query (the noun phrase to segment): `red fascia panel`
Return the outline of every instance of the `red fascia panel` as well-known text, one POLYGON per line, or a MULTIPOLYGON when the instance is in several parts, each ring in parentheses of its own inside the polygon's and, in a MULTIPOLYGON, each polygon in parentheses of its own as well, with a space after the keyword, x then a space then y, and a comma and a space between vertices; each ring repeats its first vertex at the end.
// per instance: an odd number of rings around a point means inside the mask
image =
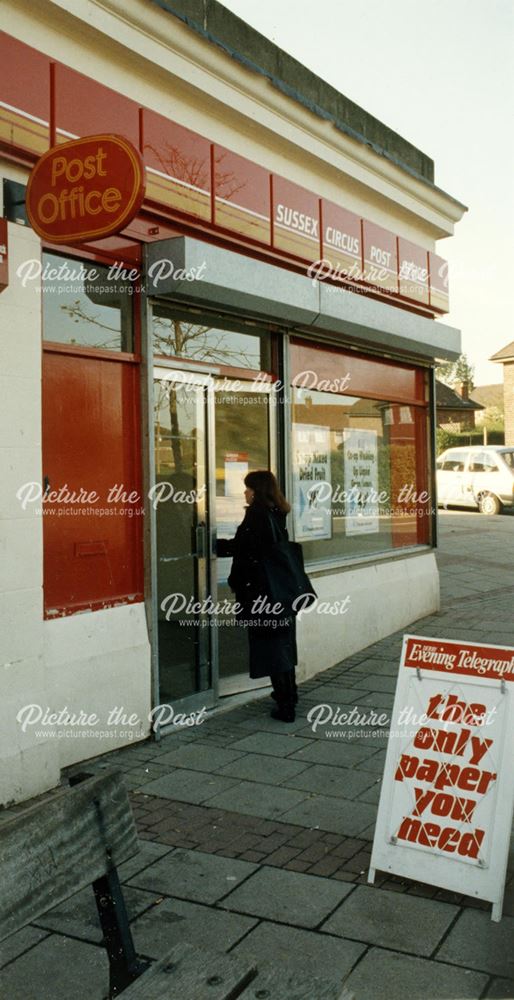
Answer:
POLYGON ((428 252, 410 241, 399 237, 398 242, 399 288, 400 295, 422 305, 429 305, 428 252))
MULTIPOLYGON (((267 247, 272 243, 276 260, 286 266, 315 261, 327 255, 326 231, 333 214, 339 214, 341 232, 354 214, 271 172, 150 110, 141 108, 136 102, 57 61, 53 65, 57 140, 105 131, 121 134, 143 149, 147 170, 147 203, 160 211, 198 220, 194 224, 234 234, 233 239, 267 247)), ((3 59, 2 99, 16 110, 0 106, 0 144, 19 159, 41 155, 49 146, 50 90, 50 58, 8 35, 0 33, 0 55, 3 59)), ((398 289, 398 270, 397 236, 365 219, 362 223, 364 270, 372 270, 365 282, 371 291, 383 296, 399 294, 422 309, 427 307, 425 288, 410 296, 404 284, 398 289)), ((447 264, 440 258, 430 253, 430 309, 440 312, 448 311, 447 282, 440 277, 447 264)), ((146 240, 153 235, 145 231, 140 238, 146 240)), ((415 248, 418 256, 427 253, 420 248, 415 248)))
POLYGON ((211 187, 210 142, 195 132, 152 111, 142 109, 142 151, 147 171, 147 199, 162 204, 176 211, 211 222, 211 187))
POLYGON ((57 141, 67 141, 70 137, 91 135, 106 132, 122 135, 139 148, 139 120, 138 105, 130 99, 86 76, 60 63, 55 64, 55 113, 57 132, 57 141))
POLYGON ((429 251, 429 273, 430 295, 430 307, 441 312, 448 312, 449 308, 448 275, 448 264, 443 258, 429 251))
POLYGON ((334 273, 327 272, 327 276, 335 279, 347 277, 354 280, 359 280, 362 275, 362 247, 361 220, 359 216, 323 198, 321 202, 322 222, 322 258, 330 263, 334 273))
POLYGON ((271 213, 269 172, 251 161, 221 146, 215 144, 213 149, 214 157, 215 187, 215 225, 238 233, 261 244, 271 244, 271 213))
POLYGON ((322 383, 322 391, 340 392, 347 395, 422 405, 426 405, 423 369, 368 357, 325 346, 308 344, 304 341, 293 339, 290 342, 290 361, 292 381, 304 375, 306 388, 310 387, 316 390, 316 385, 322 383), (306 372, 313 373, 307 377, 306 372))
POLYGON ((398 271, 397 238, 395 234, 367 220, 363 220, 362 227, 363 240, 364 280, 369 284, 394 294, 398 292, 398 271))
POLYGON ((50 112, 50 89, 49 72, 50 58, 46 55, 4 32, 0 32, 0 59, 2 67, 2 86, 1 99, 8 104, 40 119, 48 124, 50 112))
POLYGON ((280 176, 273 175, 272 187, 273 247, 303 260, 315 261, 321 258, 320 221, 319 197, 306 189, 280 176))
POLYGON ((28 152, 37 158, 49 148, 50 89, 50 60, 48 56, 8 35, 4 32, 0 32, 0 63, 2 67, 2 77, 0 115, 0 140, 17 149, 28 152))

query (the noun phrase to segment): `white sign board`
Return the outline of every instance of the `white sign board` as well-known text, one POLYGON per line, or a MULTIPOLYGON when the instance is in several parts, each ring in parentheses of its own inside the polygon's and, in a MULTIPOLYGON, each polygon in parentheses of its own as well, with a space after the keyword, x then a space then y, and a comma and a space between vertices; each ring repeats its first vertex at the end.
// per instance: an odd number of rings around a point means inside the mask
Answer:
POLYGON ((295 537, 298 541, 314 539, 330 539, 332 534, 331 517, 330 437, 329 427, 294 423, 293 428, 293 474, 294 496, 295 537))
POLYGON ((345 528, 347 536, 378 532, 379 528, 377 493, 378 489, 378 458, 377 431, 368 429, 345 429, 343 446, 344 460, 344 487, 347 494, 345 528))
POLYGON ((225 496, 230 496, 241 497, 244 490, 244 479, 249 470, 248 453, 229 453, 225 455, 224 473, 225 483, 225 496))
POLYGON ((404 638, 368 880, 373 883, 376 869, 493 902, 492 919, 500 921, 513 816, 514 788, 514 648, 407 635, 404 638))

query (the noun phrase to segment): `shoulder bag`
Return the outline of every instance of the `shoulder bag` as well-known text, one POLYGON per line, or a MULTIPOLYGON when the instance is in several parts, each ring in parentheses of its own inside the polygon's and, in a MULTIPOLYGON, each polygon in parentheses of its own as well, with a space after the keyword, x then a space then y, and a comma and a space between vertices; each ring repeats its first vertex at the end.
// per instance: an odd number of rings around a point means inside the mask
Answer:
POLYGON ((283 606, 285 610, 296 614, 310 606, 317 600, 317 594, 304 568, 303 550, 300 543, 290 541, 279 531, 272 513, 268 515, 271 528, 273 542, 271 548, 262 556, 262 567, 266 577, 268 597, 274 604, 278 602, 283 606))

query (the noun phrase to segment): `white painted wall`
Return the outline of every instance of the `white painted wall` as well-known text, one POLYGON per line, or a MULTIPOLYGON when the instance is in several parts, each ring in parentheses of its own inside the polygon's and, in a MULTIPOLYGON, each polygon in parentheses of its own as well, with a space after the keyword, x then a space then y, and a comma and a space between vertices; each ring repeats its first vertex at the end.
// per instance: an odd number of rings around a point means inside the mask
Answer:
POLYGON ((71 713, 94 714, 99 719, 95 724, 69 727, 67 736, 58 739, 58 757, 61 768, 147 737, 150 730, 149 715, 151 704, 151 673, 150 648, 143 603, 139 603, 46 621, 43 630, 44 658, 48 673, 48 698, 54 712, 66 709, 71 713), (141 721, 136 725, 108 725, 108 712, 121 707, 126 717, 134 715, 141 721))
POLYGON ((41 481, 41 384, 40 295, 22 288, 13 278, 16 267, 24 259, 40 256, 39 239, 27 228, 9 224, 10 283, 0 296, 0 518, 0 804, 30 796, 54 785, 59 777, 57 747, 36 739, 33 733, 23 734, 16 720, 17 711, 28 699, 37 701, 46 699, 47 677, 43 656, 42 543, 42 519, 33 505, 24 512, 15 496, 19 485, 29 481, 41 481))
POLYGON ((301 680, 307 679, 358 651, 423 617, 439 610, 439 576, 434 551, 428 551, 418 555, 351 568, 323 577, 316 577, 313 581, 320 603, 342 601, 349 595, 348 611, 344 614, 335 616, 313 612, 303 615, 298 622, 298 640, 299 662, 297 673, 301 680))
POLYGON ((30 503, 24 511, 15 494, 23 483, 41 480, 41 306, 39 289, 23 288, 15 273, 22 260, 40 257, 40 242, 29 228, 9 224, 10 285, 0 295, 0 544, 0 805, 30 797, 58 784, 60 768, 132 741, 119 732, 104 738, 88 737, 53 738, 44 734, 51 728, 31 724, 24 733, 15 716, 29 703, 57 712, 64 708, 99 715, 98 731, 106 730, 106 711, 119 705, 142 720, 141 725, 128 731, 139 730, 141 739, 149 733, 150 687, 150 650, 143 603, 44 622, 42 582, 43 564, 42 516, 36 505, 30 503))

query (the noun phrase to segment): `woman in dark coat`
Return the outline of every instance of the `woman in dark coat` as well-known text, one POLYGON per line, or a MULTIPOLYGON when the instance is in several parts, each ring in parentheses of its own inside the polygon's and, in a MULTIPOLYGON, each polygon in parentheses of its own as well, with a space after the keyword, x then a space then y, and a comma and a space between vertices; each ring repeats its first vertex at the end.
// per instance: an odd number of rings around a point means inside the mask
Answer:
POLYGON ((247 505, 244 519, 238 528, 234 540, 218 540, 217 553, 221 556, 233 556, 233 562, 228 582, 241 609, 237 617, 246 624, 249 640, 249 672, 251 678, 270 677, 277 706, 270 714, 283 722, 294 722, 297 697, 295 670, 297 658, 295 616, 284 609, 278 614, 271 612, 274 603, 266 594, 267 585, 262 560, 278 536, 287 538, 286 517, 290 507, 280 490, 273 474, 265 469, 249 473, 244 480, 247 505))

